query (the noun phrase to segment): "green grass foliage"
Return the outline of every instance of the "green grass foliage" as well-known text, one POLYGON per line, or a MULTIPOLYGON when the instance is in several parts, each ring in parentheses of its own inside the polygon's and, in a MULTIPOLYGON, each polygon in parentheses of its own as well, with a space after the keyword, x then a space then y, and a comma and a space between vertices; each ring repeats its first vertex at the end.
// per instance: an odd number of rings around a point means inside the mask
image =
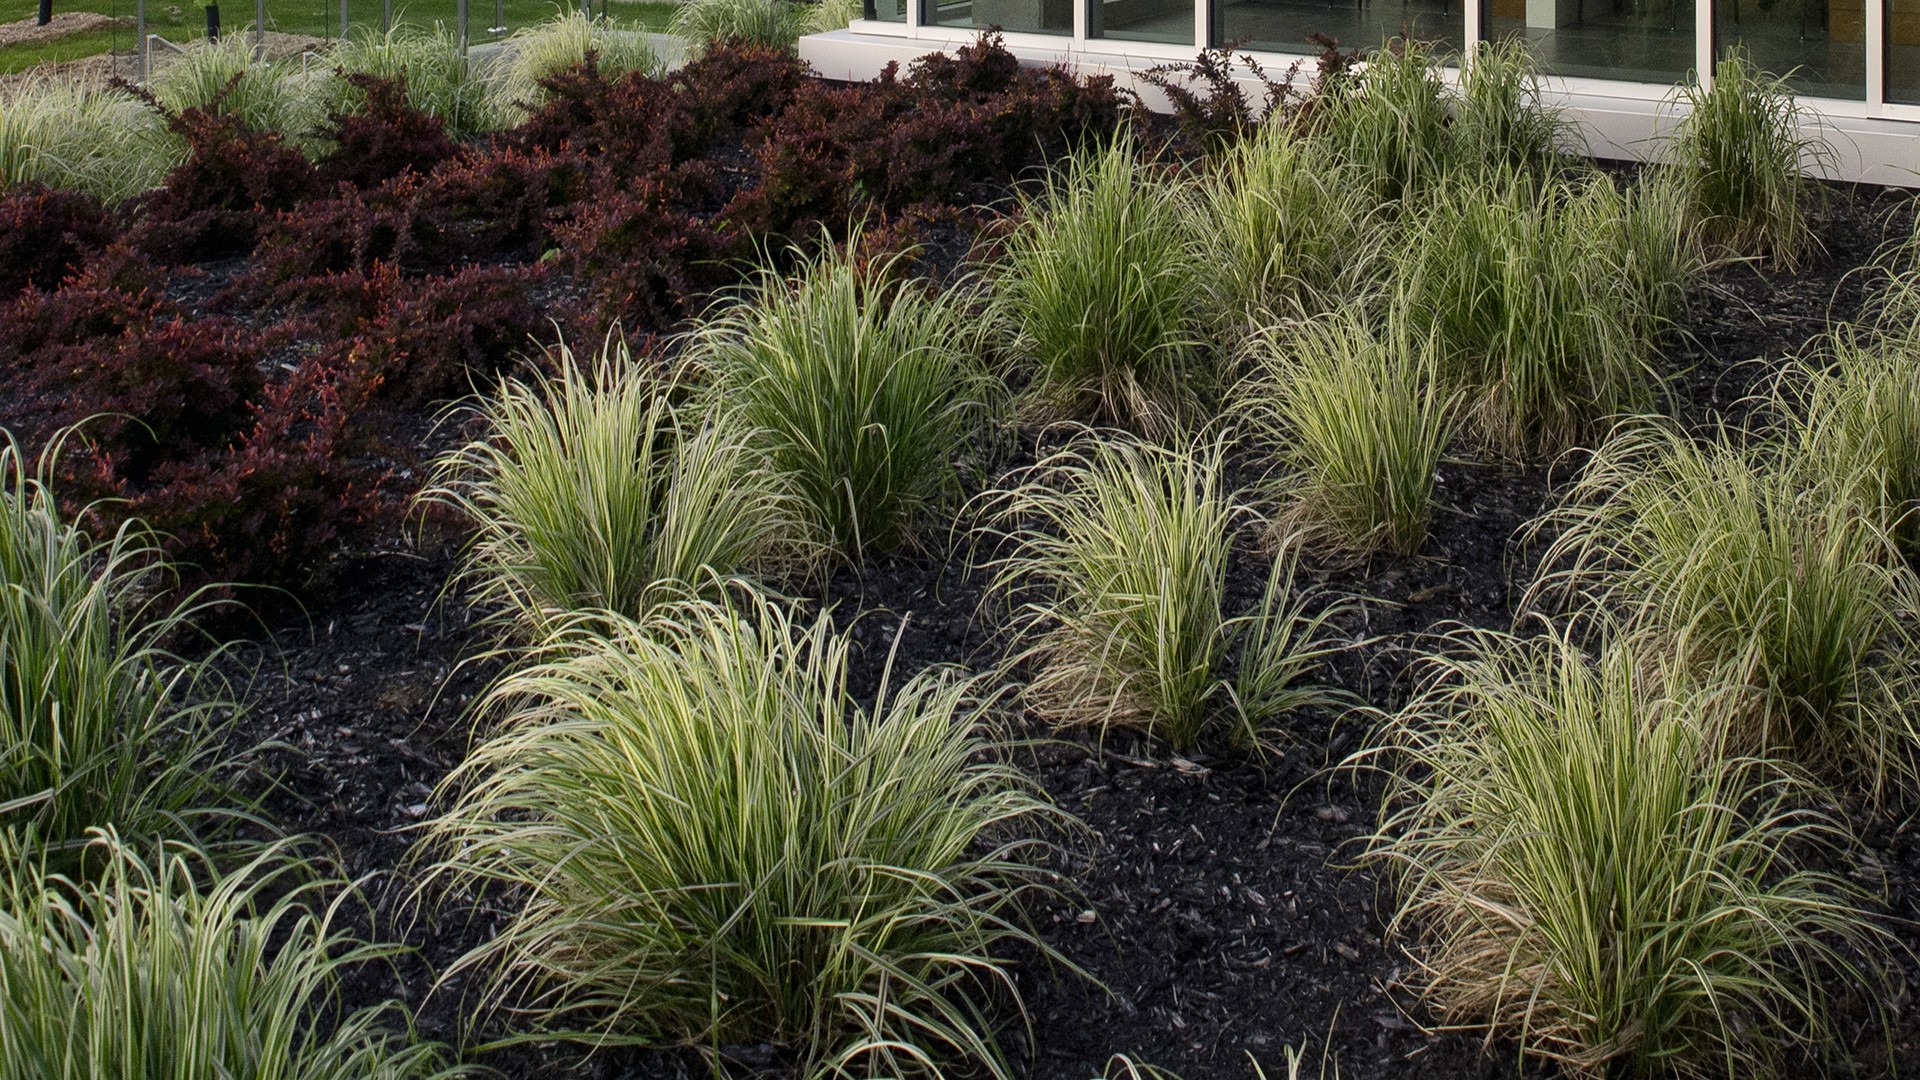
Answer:
POLYGON ((365 94, 335 74, 365 74, 384 79, 404 81, 408 104, 443 121, 449 134, 455 138, 470 137, 490 129, 496 122, 490 84, 476 73, 461 55, 457 34, 447 26, 398 23, 384 33, 365 28, 334 44, 325 57, 334 70, 312 88, 320 100, 311 110, 322 118, 330 112, 346 112, 357 106, 365 94))
POLYGON ((741 41, 791 52, 795 51, 800 36, 814 31, 815 5, 786 0, 687 0, 680 4, 670 23, 671 32, 687 40, 695 50, 726 41, 741 41))
POLYGON ((959 494, 962 459, 979 464, 992 419, 1003 410, 1004 388, 981 361, 986 333, 972 286, 962 281, 935 289, 906 275, 904 254, 864 261, 853 245, 806 260, 792 279, 768 270, 747 290, 722 302, 694 333, 689 360, 710 376, 713 403, 744 430, 775 473, 796 493, 817 536, 850 559, 913 542, 936 512, 953 504, 959 494))
POLYGON ((1034 372, 1029 394, 1046 413, 1163 435, 1195 421, 1222 383, 1204 346, 1207 287, 1200 247, 1192 233, 1189 186, 1166 178, 1125 136, 1102 149, 1083 152, 1047 175, 1038 194, 1023 197, 1022 219, 1009 239, 995 280, 996 306, 1012 335, 1015 355, 1034 372))
POLYGON ((400 950, 366 942, 351 932, 342 884, 308 877, 309 855, 286 843, 271 845, 237 868, 220 869, 200 850, 185 846, 135 844, 105 832, 94 839, 97 873, 82 881, 47 873, 41 863, 0 841, 0 1075, 51 1080, 197 1080, 208 1077, 245 1077, 251 1080, 401 1080, 458 1075, 435 1045, 410 1041, 410 1016, 393 1003, 346 1012, 338 1008, 342 980, 357 967, 385 961, 400 950))
POLYGON ((175 599, 173 573, 153 538, 132 522, 95 540, 91 509, 66 517, 49 483, 50 455, 33 471, 9 435, 0 444, 0 832, 24 850, 62 857, 87 844, 89 830, 112 825, 131 836, 177 834, 214 815, 222 791, 216 780, 237 705, 214 666, 219 654, 190 660, 167 651, 192 632, 192 620, 210 605, 199 595, 175 599))
POLYGON ((1437 676, 1384 736, 1398 769, 1372 853, 1398 881, 1402 901, 1392 927, 1411 936, 1422 989, 1449 1022, 1486 1026, 1517 1039, 1526 1053, 1562 1063, 1575 1075, 1751 1076, 1769 1074, 1793 1048, 1824 1040, 1832 985, 1858 985, 1873 977, 1854 962, 1884 950, 1883 934, 1861 910, 1862 893, 1845 879, 1795 861, 1804 854, 1843 855, 1852 841, 1840 824, 1802 808, 1811 796, 1804 781, 1769 764, 1725 753, 1722 690, 1677 691, 1662 669, 1664 645, 1624 639, 1594 660, 1554 633, 1526 640, 1475 632, 1455 641, 1459 655, 1436 660, 1437 676))
POLYGON ((1900 559, 1891 532, 1860 509, 1849 489, 1773 445, 1743 446, 1728 438, 1699 443, 1661 423, 1626 428, 1600 449, 1548 523, 1560 531, 1542 564, 1554 568, 1535 585, 1536 599, 1567 588, 1566 602, 1584 609, 1605 607, 1661 638, 1704 683, 1720 679, 1746 688, 1746 730, 1736 734, 1753 750, 1783 748, 1813 768, 1859 781, 1875 791, 1913 776, 1919 732, 1914 719, 1920 649, 1910 612, 1920 609, 1920 583, 1900 559))
POLYGON ((1336 703, 1337 696, 1305 679, 1333 648, 1324 626, 1336 606, 1310 615, 1307 597, 1294 588, 1293 553, 1282 550, 1257 608, 1237 617, 1226 611, 1226 578, 1236 532, 1249 515, 1226 492, 1219 447, 1178 450, 1107 437, 1059 452, 1030 469, 1023 484, 989 493, 990 536, 1001 550, 995 564, 994 592, 1017 601, 1029 646, 1022 658, 1036 671, 1025 693, 1032 707, 1062 723, 1131 726, 1167 739, 1179 751, 1221 736, 1246 747, 1259 743, 1263 728, 1291 709, 1336 703))
POLYGON ((465 409, 482 430, 477 438, 440 458, 424 499, 452 509, 476 527, 465 570, 480 601, 507 609, 523 637, 534 641, 581 610, 641 617, 661 601, 702 591, 735 574, 778 570, 800 554, 796 539, 802 531, 791 504, 738 430, 681 401, 686 396, 621 342, 610 342, 590 364, 579 361, 563 346, 552 352, 554 374, 528 380, 508 379, 465 409))
POLYGON ((542 79, 582 64, 591 52, 597 70, 611 79, 632 70, 658 76, 664 68, 642 33, 609 25, 580 11, 560 12, 548 20, 514 33, 507 41, 510 52, 497 70, 490 75, 488 90, 494 101, 495 123, 508 127, 524 119, 528 110, 543 103, 546 96, 539 84, 542 79))
POLYGON ((1674 232, 1658 192, 1623 191, 1604 175, 1564 183, 1507 176, 1436 190, 1422 214, 1406 223, 1392 289, 1392 311, 1415 335, 1436 340, 1448 381, 1464 390, 1467 418, 1475 433, 1504 454, 1519 458, 1557 452, 1606 430, 1612 417, 1649 411, 1662 397, 1663 384, 1657 348, 1682 300, 1690 265, 1656 246, 1674 232))
POLYGON ((978 724, 983 706, 977 681, 938 667, 884 687, 870 710, 856 704, 847 686, 850 642, 824 617, 796 624, 776 605, 746 597, 733 609, 698 603, 668 609, 647 623, 614 623, 605 634, 563 637, 491 690, 484 705, 502 724, 445 783, 454 804, 431 828, 442 879, 510 885, 524 899, 496 936, 453 970, 491 969, 497 1000, 515 1003, 542 1038, 719 1046, 772 1042, 795 1048, 803 1077, 1011 1075, 993 1040, 992 1001, 1015 992, 1000 950, 1018 941, 1048 953, 1016 920, 1018 897, 1041 886, 1042 831, 1063 822, 978 724))
POLYGON ((120 89, 49 77, 17 81, 0 88, 0 188, 30 182, 86 192, 109 202, 121 200, 157 185, 168 171, 184 155, 158 115, 136 97, 120 89))
POLYGON ((1711 89, 1690 83, 1679 91, 1685 111, 1664 153, 1688 196, 1689 210, 1700 240, 1711 254, 1768 258, 1792 268, 1818 245, 1806 204, 1813 193, 1801 173, 1804 165, 1817 164, 1826 151, 1818 140, 1802 134, 1799 126, 1807 117, 1784 78, 1761 72, 1743 49, 1737 47, 1715 65, 1711 89))
POLYGON ((1191 205, 1207 271, 1201 276, 1215 314, 1214 338, 1228 344, 1280 319, 1308 316, 1337 307, 1364 288, 1383 262, 1380 216, 1354 171, 1336 160, 1317 141, 1302 139, 1280 124, 1268 124, 1232 147, 1218 166, 1203 182, 1191 205))
POLYGON ((1268 489, 1285 506, 1277 525, 1280 533, 1301 532, 1310 540, 1357 556, 1380 550, 1411 556, 1424 544, 1432 512, 1435 476, 1455 427, 1453 400, 1441 386, 1438 359, 1432 341, 1416 339, 1402 329, 1379 333, 1351 315, 1335 315, 1273 331, 1252 343, 1255 376, 1236 393, 1236 411, 1254 438, 1280 466, 1268 489))

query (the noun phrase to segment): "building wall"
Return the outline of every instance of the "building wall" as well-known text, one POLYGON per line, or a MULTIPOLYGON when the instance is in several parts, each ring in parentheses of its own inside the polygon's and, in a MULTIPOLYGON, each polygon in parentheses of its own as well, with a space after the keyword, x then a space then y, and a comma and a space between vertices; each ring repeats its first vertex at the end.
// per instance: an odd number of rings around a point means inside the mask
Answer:
MULTIPOLYGON (((1920 188, 1920 107, 1805 97, 1808 128, 1822 139, 1830 152, 1806 163, 1808 171, 1831 179, 1920 188)), ((1658 140, 1680 115, 1672 86, 1607 80, 1546 77, 1542 96, 1580 126, 1592 157, 1643 161, 1657 151, 1658 140)), ((802 38, 799 54, 823 77, 853 81, 872 80, 892 60, 903 66, 924 53, 951 49, 974 39, 975 31, 956 27, 919 26, 910 18, 899 22, 858 20, 847 29, 802 38)), ((1140 73, 1156 65, 1192 59, 1194 46, 1088 38, 1082 31, 1075 35, 1006 34, 1008 48, 1025 63, 1037 65, 1064 63, 1084 73, 1112 75, 1120 86, 1136 89, 1151 107, 1165 108, 1164 96, 1138 78, 1140 73)), ((1284 53, 1253 53, 1274 74, 1283 73, 1291 63, 1311 64, 1311 58, 1284 53)), ((1078 5, 1077 25, 1085 26, 1087 5, 1078 5)), ((1261 87, 1250 82, 1247 91, 1258 101, 1261 87)))

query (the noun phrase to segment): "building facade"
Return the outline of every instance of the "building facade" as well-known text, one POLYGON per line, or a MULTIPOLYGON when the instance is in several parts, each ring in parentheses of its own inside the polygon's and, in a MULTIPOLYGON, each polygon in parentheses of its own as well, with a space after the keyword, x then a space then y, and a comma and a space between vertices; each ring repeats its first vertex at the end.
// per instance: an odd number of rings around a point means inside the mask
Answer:
POLYGON ((1407 31, 1456 56, 1482 41, 1521 40, 1540 62, 1547 98, 1580 124, 1596 157, 1645 158, 1678 114, 1674 87, 1711 74, 1714 59, 1740 46, 1766 71, 1788 72, 1813 128, 1831 151, 1809 168, 1838 179, 1920 187, 1920 0, 1404 0, 865 0, 865 13, 845 30, 803 38, 800 53, 825 77, 858 80, 875 78, 887 63, 967 43, 984 27, 999 26, 1010 49, 1028 63, 1062 62, 1152 93, 1136 76, 1154 65, 1190 59, 1203 46, 1233 43, 1278 75, 1297 62, 1309 69, 1321 34, 1349 47, 1374 45, 1407 31))

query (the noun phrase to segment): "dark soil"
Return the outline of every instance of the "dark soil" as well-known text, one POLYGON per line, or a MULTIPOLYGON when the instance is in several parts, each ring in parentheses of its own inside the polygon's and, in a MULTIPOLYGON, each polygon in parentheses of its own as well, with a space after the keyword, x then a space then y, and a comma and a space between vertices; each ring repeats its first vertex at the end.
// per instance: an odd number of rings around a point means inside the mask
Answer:
MULTIPOLYGON (((1003 1039, 1033 1080, 1089 1080, 1119 1053, 1193 1079, 1286 1075, 1284 1048, 1305 1045, 1311 1076, 1327 1043, 1347 1080, 1524 1076, 1511 1043, 1484 1047, 1476 1034, 1425 1034, 1430 1017, 1397 986, 1409 962, 1383 934, 1387 898, 1376 873, 1352 866, 1375 819, 1378 787, 1367 777, 1328 768, 1358 747, 1366 722, 1357 715, 1300 718, 1278 753, 1259 761, 1175 754, 1129 737, 1052 733, 1023 759, 1053 797, 1091 829, 1063 860, 1079 892, 1030 913, 1047 942, 1098 980, 1098 986, 1032 962, 1019 970, 1032 1030, 1010 1023, 1003 1039)), ((468 704, 498 667, 480 659, 492 639, 457 592, 443 595, 454 557, 442 544, 429 550, 365 553, 342 571, 333 601, 275 628, 256 681, 248 736, 285 743, 266 757, 284 776, 264 808, 284 828, 327 838, 352 876, 373 874, 371 932, 416 944, 420 954, 352 988, 363 1002, 398 994, 420 1009, 424 1035, 453 1041, 468 1021, 458 984, 430 994, 434 976, 489 933, 500 911, 484 896, 441 910, 408 907, 411 831, 430 810, 429 793, 469 746, 468 704)), ((1311 573, 1319 587, 1363 600, 1342 628, 1354 645, 1334 663, 1334 680, 1381 710, 1403 701, 1413 660, 1451 626, 1506 627, 1534 564, 1520 528, 1543 510, 1565 473, 1461 459, 1443 469, 1435 536, 1421 556, 1311 573)), ((1732 417, 1776 363, 1861 306, 1868 264, 1884 237, 1911 234, 1914 201, 1905 193, 1835 187, 1821 221, 1825 252, 1796 274, 1742 266, 1714 271, 1671 358, 1682 378, 1675 409, 1695 426, 1732 417)), ((890 652, 899 675, 939 661, 991 667, 1009 648, 963 550, 910 556, 836 577, 818 591, 863 644, 858 686, 870 692, 890 652)), ((673 1052, 608 1052, 581 1063, 578 1049, 525 1047, 480 1059, 510 1076, 657 1077, 705 1075, 699 1060, 673 1052)), ((1920 1071, 1920 1024, 1904 991, 1889 1000, 1890 1032, 1856 1023, 1841 1076, 1920 1071)), ((1920 840, 1912 824, 1882 820, 1869 844, 1891 881, 1893 928, 1906 941, 1920 914, 1920 840)), ((1265 557, 1250 551, 1233 576, 1236 594, 1249 601, 1266 577, 1265 557)), ((737 1048, 741 1075, 780 1059, 769 1048, 737 1048)))

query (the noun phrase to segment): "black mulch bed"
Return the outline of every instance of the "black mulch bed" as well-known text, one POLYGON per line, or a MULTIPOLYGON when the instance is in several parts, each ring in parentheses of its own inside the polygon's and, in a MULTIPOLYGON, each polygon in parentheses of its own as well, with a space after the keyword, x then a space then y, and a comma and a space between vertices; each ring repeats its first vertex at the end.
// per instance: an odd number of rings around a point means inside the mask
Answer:
MULTIPOLYGON (((1173 754, 1126 736, 1052 735, 1024 753, 1048 792, 1092 829, 1065 859, 1079 892, 1031 913, 1049 943, 1100 980, 1105 990, 1031 964, 1020 970, 1033 1033, 1012 1024, 1003 1041, 1034 1080, 1087 1080, 1121 1052, 1192 1079, 1253 1076, 1253 1058, 1275 1079, 1286 1075, 1283 1047, 1308 1043, 1311 1076, 1329 1039, 1343 1078, 1521 1076, 1514 1047, 1465 1034, 1423 1034, 1421 1009, 1397 987, 1408 962, 1382 935, 1388 899, 1373 872, 1350 868, 1377 809, 1377 782, 1326 768, 1357 748, 1362 722, 1315 716, 1289 733, 1283 753, 1262 762, 1173 754)), ((264 809, 287 830, 315 833, 337 847, 348 874, 373 875, 371 931, 419 946, 396 974, 368 973, 351 990, 362 1003, 398 994, 419 1007, 424 1035, 453 1040, 464 1025, 463 985, 428 994, 434 975, 490 932, 502 909, 483 897, 456 915, 408 908, 410 830, 430 811, 428 792, 467 749, 464 707, 499 668, 481 659, 489 638, 461 597, 444 593, 454 557, 441 550, 363 554, 350 562, 331 601, 277 627, 259 665, 248 735, 287 744, 267 756, 284 778, 264 809)), ((1518 534, 1571 471, 1459 461, 1444 468, 1434 537, 1421 557, 1308 575, 1331 592, 1366 598, 1342 629, 1357 645, 1335 663, 1337 681, 1382 709, 1403 701, 1411 659, 1450 625, 1506 627, 1533 563, 1518 534)), ((1697 426, 1739 416, 1739 401, 1762 384, 1769 367, 1860 307, 1866 264, 1885 237, 1909 232, 1914 204, 1906 193, 1835 187, 1822 224, 1827 253, 1796 275, 1723 268, 1697 299, 1686 339, 1673 348, 1682 415, 1697 426)), ((859 684, 871 690, 897 636, 897 672, 952 660, 984 667, 1004 657, 1007 643, 980 606, 985 574, 943 551, 839 575, 822 592, 863 643, 859 684)), ((533 1045, 486 1056, 507 1076, 670 1077, 707 1075, 699 1059, 671 1052, 608 1051, 582 1063, 574 1049, 533 1045)), ((1828 1074, 1877 1076, 1920 1071, 1920 1023, 1904 990, 1891 1002, 1891 1034, 1854 1025, 1849 1063, 1828 1074)), ((1893 883, 1892 916, 1904 941, 1920 914, 1920 842, 1910 821, 1876 824, 1868 843, 1893 883)), ((1234 572, 1234 593, 1249 603, 1266 575, 1265 558, 1251 551, 1234 572)), ((779 1056, 766 1047, 738 1047, 735 1073, 780 1075, 779 1056)))

